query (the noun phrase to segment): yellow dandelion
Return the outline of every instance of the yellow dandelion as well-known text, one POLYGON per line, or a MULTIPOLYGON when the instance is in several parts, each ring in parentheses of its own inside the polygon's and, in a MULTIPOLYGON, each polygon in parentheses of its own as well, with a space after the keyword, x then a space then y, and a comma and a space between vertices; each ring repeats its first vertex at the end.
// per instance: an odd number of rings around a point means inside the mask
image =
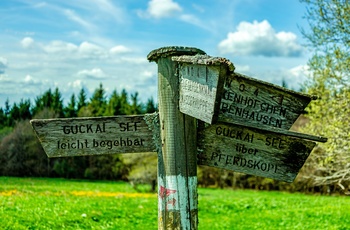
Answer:
POLYGON ((17 193, 19 192, 16 190, 9 190, 7 191, 0 191, 0 196, 11 196, 16 194, 17 193))
POLYGON ((134 193, 116 192, 106 192, 94 191, 96 192, 90 191, 71 191, 70 194, 76 196, 98 197, 112 197, 123 198, 121 197, 130 198, 139 198, 137 197, 143 198, 147 198, 156 197, 156 194, 150 193, 134 193))

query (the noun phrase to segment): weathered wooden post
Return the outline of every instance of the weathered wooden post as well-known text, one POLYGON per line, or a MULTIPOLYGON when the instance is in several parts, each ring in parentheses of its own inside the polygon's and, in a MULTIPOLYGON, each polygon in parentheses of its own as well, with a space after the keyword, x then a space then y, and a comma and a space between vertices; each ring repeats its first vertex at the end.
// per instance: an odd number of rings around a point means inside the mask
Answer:
POLYGON ((176 62, 172 61, 172 56, 203 54, 205 53, 197 48, 177 47, 164 47, 151 52, 148 56, 148 61, 155 61, 158 65, 158 87, 159 109, 159 118, 161 134, 161 152, 159 153, 158 166, 158 229, 197 229, 198 221, 197 179, 197 168, 196 119, 184 114, 179 111, 179 80, 176 62))

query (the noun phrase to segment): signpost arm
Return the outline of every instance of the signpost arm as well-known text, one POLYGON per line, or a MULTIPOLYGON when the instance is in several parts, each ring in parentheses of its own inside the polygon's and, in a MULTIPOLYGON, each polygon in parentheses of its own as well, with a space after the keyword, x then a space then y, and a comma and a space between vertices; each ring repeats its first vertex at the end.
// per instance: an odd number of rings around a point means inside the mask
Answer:
POLYGON ((157 62, 158 66, 158 92, 160 125, 162 150, 159 154, 158 167, 158 229, 197 229, 198 222, 197 173, 196 119, 184 114, 179 111, 179 80, 176 62, 172 61, 171 56, 187 55, 204 54, 204 52, 196 48, 176 47, 165 47, 152 51, 148 56, 148 60, 157 62))

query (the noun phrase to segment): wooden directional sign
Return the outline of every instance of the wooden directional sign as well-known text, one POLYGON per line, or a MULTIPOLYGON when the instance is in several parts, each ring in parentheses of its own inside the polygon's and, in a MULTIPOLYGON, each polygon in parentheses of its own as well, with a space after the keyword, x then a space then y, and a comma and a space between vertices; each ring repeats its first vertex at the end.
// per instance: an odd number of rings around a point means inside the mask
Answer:
POLYGON ((319 137, 278 129, 260 129, 236 124, 218 123, 217 124, 201 128, 198 135, 198 164, 236 171, 258 176, 266 177, 288 182, 293 181, 314 147, 316 143, 314 141, 326 142, 326 138, 319 137))
POLYGON ((242 75, 234 72, 234 65, 228 59, 206 56, 204 51, 191 47, 162 47, 148 54, 148 60, 158 62, 159 114, 88 118, 53 119, 31 120, 32 125, 48 157, 56 157, 113 154, 118 153, 158 152, 158 225, 159 229, 197 229, 198 221, 197 164, 211 166, 289 182, 293 181, 315 145, 314 141, 325 142, 325 138, 287 131, 309 103, 315 97, 299 93, 242 75))
POLYGON ((218 108, 219 109, 224 80, 228 71, 233 71, 234 69, 233 65, 227 59, 212 57, 205 55, 200 55, 190 56, 182 55, 184 56, 174 57, 171 59, 179 63, 178 72, 179 70, 179 108, 181 112, 208 123, 211 124, 216 121, 218 108))
POLYGON ((307 95, 283 88, 272 84, 248 77, 238 73, 232 73, 231 75, 227 76, 224 87, 224 91, 221 100, 219 116, 219 121, 230 122, 228 123, 234 122, 244 124, 248 124, 259 127, 275 127, 285 129, 290 129, 290 128, 312 99, 316 99, 316 96, 307 95))
POLYGON ((80 156, 85 155, 96 155, 122 153, 155 152, 154 142, 152 139, 152 132, 146 122, 142 114, 137 116, 123 116, 107 117, 85 118, 53 119, 45 119, 31 120, 32 125, 48 157, 80 156))

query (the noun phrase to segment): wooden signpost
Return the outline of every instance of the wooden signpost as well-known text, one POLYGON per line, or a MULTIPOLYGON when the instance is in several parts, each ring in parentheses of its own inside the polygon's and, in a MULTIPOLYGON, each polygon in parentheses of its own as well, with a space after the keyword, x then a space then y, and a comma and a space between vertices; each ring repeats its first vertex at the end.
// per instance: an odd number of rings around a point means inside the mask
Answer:
POLYGON ((227 59, 208 56, 200 49, 184 47, 165 47, 151 51, 147 59, 158 63, 158 88, 159 114, 89 118, 32 120, 31 123, 48 157, 59 157, 123 153, 158 152, 158 229, 198 229, 197 160, 199 164, 290 182, 293 181, 316 144, 315 141, 326 142, 326 138, 313 136, 289 131, 288 130, 312 99, 317 97, 296 92, 245 76, 234 72, 234 65, 227 59))
POLYGON ((273 127, 285 129, 289 129, 310 102, 312 100, 318 98, 315 96, 309 95, 297 92, 265 82, 255 79, 246 76, 238 73, 232 73, 226 77, 223 93, 221 97, 221 101, 219 115, 219 120, 225 122, 238 122, 242 124, 248 124, 260 127, 273 127))
POLYGON ((224 80, 228 72, 234 70, 233 65, 226 65, 230 62, 223 58, 215 58, 205 55, 200 55, 190 56, 182 55, 184 56, 174 57, 171 59, 179 64, 178 68, 179 74, 179 97, 180 95, 179 106, 180 112, 191 116, 208 123, 211 124, 216 121, 220 104, 220 96, 223 92, 223 86, 224 80))
POLYGON ((238 124, 222 123, 219 123, 206 127, 199 128, 198 141, 198 164, 236 171, 258 176, 266 177, 282 181, 293 182, 296 176, 316 144, 314 141, 319 141, 324 142, 325 138, 281 130, 265 129, 255 128, 238 124))
POLYGON ((158 157, 158 229, 197 229, 198 223, 197 175, 197 154, 196 137, 197 133, 196 128, 196 119, 179 111, 179 79, 177 71, 178 64, 171 59, 174 56, 204 54, 201 50, 193 48, 171 47, 166 47, 152 51, 147 57, 149 61, 155 61, 158 65, 158 87, 159 115, 161 148, 158 157))
MULTIPOLYGON (((126 153, 155 152, 156 149, 152 138, 153 132, 142 115, 136 116, 123 116, 107 117, 56 119, 34 120, 30 121, 48 157, 66 157, 71 156, 96 155, 126 153)), ((146 115, 150 117, 151 115, 146 115)))

